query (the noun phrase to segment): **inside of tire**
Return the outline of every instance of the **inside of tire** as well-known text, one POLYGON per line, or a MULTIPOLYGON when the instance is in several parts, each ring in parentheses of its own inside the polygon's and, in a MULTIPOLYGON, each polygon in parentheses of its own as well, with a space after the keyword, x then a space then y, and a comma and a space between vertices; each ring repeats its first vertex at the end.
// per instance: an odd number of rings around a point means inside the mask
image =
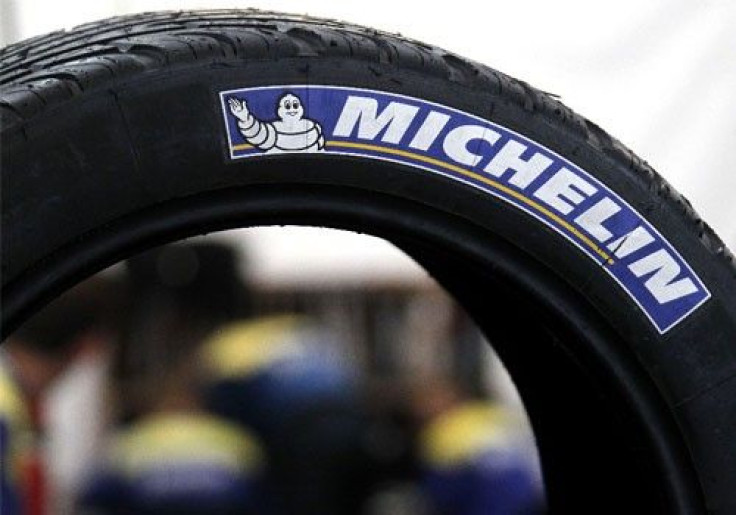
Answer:
POLYGON ((690 461, 675 423, 649 377, 601 316, 571 287, 538 262, 511 245, 461 219, 435 213, 425 206, 338 188, 310 186, 301 189, 260 188, 213 193, 179 200, 130 216, 61 251, 40 270, 16 286, 18 312, 26 316, 38 306, 77 281, 117 261, 145 249, 193 235, 239 227, 288 224, 330 227, 371 234, 392 242, 423 266, 470 314, 497 351, 520 392, 533 427, 538 446, 549 508, 552 513, 697 513, 702 502, 690 461))

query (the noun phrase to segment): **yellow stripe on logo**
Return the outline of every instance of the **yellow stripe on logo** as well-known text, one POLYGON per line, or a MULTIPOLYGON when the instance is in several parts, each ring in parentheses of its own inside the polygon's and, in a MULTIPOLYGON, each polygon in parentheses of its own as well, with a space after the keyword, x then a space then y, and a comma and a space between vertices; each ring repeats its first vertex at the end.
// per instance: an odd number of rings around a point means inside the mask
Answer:
MULTIPOLYGON (((604 259, 606 264, 611 265, 615 262, 609 254, 571 224, 542 205, 519 192, 483 175, 470 171, 458 166, 430 157, 399 149, 385 147, 369 144, 357 143, 345 141, 331 141, 326 141, 326 146, 366 150, 398 156, 423 162, 439 167, 447 169, 485 184, 525 204, 548 219, 552 220, 564 228, 597 254, 604 259)), ((253 149, 254 145, 246 144, 239 144, 232 147, 233 151, 240 151, 253 149)))
POLYGON ((537 202, 510 188, 496 181, 482 175, 448 163, 426 156, 398 149, 383 147, 374 145, 342 141, 328 141, 326 146, 360 149, 396 155, 420 161, 450 170, 488 185, 520 201, 563 227, 605 260, 606 264, 612 265, 614 261, 609 254, 602 249, 594 242, 568 222, 537 202))

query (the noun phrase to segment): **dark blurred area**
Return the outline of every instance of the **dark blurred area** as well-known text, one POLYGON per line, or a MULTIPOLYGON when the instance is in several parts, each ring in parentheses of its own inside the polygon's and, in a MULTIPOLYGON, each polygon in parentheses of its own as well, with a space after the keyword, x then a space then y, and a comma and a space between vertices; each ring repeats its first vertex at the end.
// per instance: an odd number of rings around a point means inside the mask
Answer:
POLYGON ((39 313, 3 344, 0 356, 0 422, 3 514, 274 514, 457 515, 542 513, 543 497, 538 461, 527 420, 501 365, 470 319, 439 287, 381 284, 374 287, 300 285, 268 289, 244 281, 244 257, 228 244, 205 239, 158 248, 138 256, 75 287, 39 313), (63 397, 54 383, 74 384, 63 397))

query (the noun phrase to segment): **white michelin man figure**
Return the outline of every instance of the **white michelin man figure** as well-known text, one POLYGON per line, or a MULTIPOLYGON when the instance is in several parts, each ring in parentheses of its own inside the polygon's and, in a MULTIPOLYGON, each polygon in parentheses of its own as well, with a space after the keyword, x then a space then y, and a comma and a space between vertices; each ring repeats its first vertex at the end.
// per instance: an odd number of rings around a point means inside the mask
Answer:
POLYGON ((321 125, 313 120, 304 117, 303 103, 299 97, 291 93, 286 93, 279 98, 277 109, 278 120, 270 121, 263 121, 258 119, 249 111, 246 101, 233 97, 229 98, 228 102, 231 113, 237 118, 239 131, 246 142, 264 151, 268 154, 275 153, 300 152, 315 152, 323 150, 325 142, 321 125))

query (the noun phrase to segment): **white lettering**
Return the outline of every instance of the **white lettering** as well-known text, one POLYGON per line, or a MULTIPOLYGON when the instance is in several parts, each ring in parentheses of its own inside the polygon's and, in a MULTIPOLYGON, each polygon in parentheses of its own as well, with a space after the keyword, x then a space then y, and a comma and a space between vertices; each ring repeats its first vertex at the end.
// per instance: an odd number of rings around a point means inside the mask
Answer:
POLYGON ((382 130, 386 129, 381 141, 394 144, 398 144, 413 120, 420 108, 397 102, 390 102, 378 116, 378 100, 367 97, 349 96, 332 135, 342 137, 350 137, 358 125, 357 138, 374 140, 382 130))
POLYGON ((467 147, 469 142, 475 140, 484 140, 493 145, 501 136, 494 131, 477 125, 464 125, 452 129, 447 135, 443 144, 443 148, 446 154, 455 161, 461 164, 472 167, 477 165, 483 156, 469 151, 467 147))
POLYGON ((627 234, 617 239, 608 245, 608 249, 612 251, 617 258, 621 259, 626 257, 653 242, 654 238, 647 230, 640 226, 639 226, 627 234))
POLYGON ((588 196, 592 195, 598 190, 594 186, 587 182, 571 171, 563 167, 557 172, 534 193, 534 196, 542 200, 547 204, 563 214, 568 214, 588 196))
POLYGON ((691 279, 687 277, 674 281, 680 273, 681 269, 679 265, 671 255, 665 249, 661 249, 631 264, 629 268, 636 277, 641 277, 648 274, 654 274, 645 282, 645 286, 659 303, 662 304, 673 301, 699 291, 691 279))
POLYGON ((543 172, 547 169, 553 160, 540 153, 536 153, 527 160, 522 159, 521 155, 527 150, 527 146, 515 140, 508 140, 504 145, 488 164, 485 168, 485 171, 494 176, 499 178, 509 170, 514 172, 508 181, 509 183, 522 189, 527 187, 543 172))
POLYGON ((428 115, 410 143, 409 147, 424 151, 428 150, 435 141, 450 119, 450 116, 436 111, 431 111, 428 115))
POLYGON ((614 235, 602 224, 620 211, 621 207, 619 206, 609 198, 605 197, 584 212, 575 219, 576 223, 599 241, 604 243, 614 235))

